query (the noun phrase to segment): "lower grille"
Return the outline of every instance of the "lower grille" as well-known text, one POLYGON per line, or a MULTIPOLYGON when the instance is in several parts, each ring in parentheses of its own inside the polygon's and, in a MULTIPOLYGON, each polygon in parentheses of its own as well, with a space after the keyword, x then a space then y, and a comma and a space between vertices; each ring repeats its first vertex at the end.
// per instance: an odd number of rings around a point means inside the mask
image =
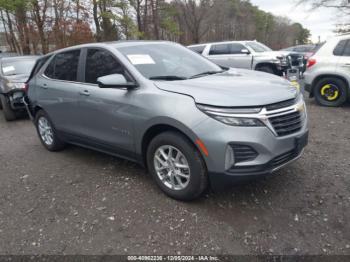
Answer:
POLYGON ((278 136, 284 136, 292 134, 297 132, 301 130, 302 128, 302 119, 301 115, 299 111, 295 112, 294 112, 274 117, 269 118, 269 120, 272 125, 278 136))
POLYGON ((298 152, 295 150, 291 150, 293 151, 290 151, 278 156, 272 160, 271 164, 273 168, 276 168, 292 160, 298 156, 298 152))
POLYGON ((230 146, 233 148, 235 160, 235 163, 245 162, 254 160, 258 155, 258 153, 251 147, 247 145, 241 145, 235 144, 230 146))

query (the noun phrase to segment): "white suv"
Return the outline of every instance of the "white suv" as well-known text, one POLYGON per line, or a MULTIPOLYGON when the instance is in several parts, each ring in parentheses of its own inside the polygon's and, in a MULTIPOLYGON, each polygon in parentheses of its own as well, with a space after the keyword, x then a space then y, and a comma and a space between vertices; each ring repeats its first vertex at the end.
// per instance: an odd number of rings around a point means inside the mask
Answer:
POLYGON ((263 44, 256 41, 229 41, 227 42, 221 42, 201 44, 188 46, 189 49, 202 55, 220 66, 227 67, 241 68, 255 70, 283 76, 283 71, 288 66, 285 57, 290 54, 290 51, 274 51, 263 44))
POLYGON ((324 44, 315 55, 311 57, 308 61, 307 69, 304 75, 305 90, 309 92, 311 97, 315 97, 316 100, 320 105, 334 107, 343 105, 349 98, 350 91, 349 87, 350 79, 350 35, 345 35, 341 36, 338 36, 331 39, 324 44))

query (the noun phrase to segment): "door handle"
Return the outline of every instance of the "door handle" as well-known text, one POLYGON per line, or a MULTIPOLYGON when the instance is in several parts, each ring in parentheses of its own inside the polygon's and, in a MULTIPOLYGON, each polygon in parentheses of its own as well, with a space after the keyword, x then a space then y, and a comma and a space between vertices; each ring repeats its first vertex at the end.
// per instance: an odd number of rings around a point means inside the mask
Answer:
POLYGON ((46 89, 48 89, 48 85, 45 83, 41 85, 41 88, 46 89))
POLYGON ((347 64, 343 64, 342 67, 350 67, 350 63, 345 63, 347 64))
POLYGON ((89 96, 90 96, 90 94, 88 90, 84 90, 84 91, 79 92, 80 95, 89 96))

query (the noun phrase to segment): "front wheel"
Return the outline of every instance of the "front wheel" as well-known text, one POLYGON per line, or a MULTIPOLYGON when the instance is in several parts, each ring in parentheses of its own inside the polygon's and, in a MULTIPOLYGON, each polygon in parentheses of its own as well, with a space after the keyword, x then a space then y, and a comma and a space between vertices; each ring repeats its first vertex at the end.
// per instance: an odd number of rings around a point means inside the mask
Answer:
POLYGON ((57 136, 57 133, 51 121, 48 116, 44 111, 41 110, 37 112, 35 119, 35 124, 39 138, 41 142, 47 150, 52 151, 57 151, 61 150, 65 147, 65 143, 57 136))
POLYGON ((162 191, 169 196, 177 200, 188 201, 198 198, 206 189, 208 185, 207 171, 203 160, 199 152, 185 136, 175 132, 165 132, 155 137, 151 142, 147 151, 147 162, 149 170, 153 178, 162 191))
POLYGON ((321 80, 315 85, 314 94, 317 103, 323 106, 334 107, 338 107, 342 105, 346 102, 347 98, 347 86, 345 82, 343 80, 335 78, 325 78, 321 80))

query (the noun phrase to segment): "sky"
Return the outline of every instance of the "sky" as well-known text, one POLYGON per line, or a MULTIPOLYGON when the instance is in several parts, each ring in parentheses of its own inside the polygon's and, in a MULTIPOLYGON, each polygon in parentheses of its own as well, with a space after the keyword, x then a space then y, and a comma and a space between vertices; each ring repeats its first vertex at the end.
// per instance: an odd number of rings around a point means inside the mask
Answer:
POLYGON ((285 16, 291 19, 292 21, 301 23, 305 28, 309 29, 312 35, 311 40, 314 42, 318 42, 319 35, 322 41, 326 40, 334 34, 333 30, 335 29, 337 23, 341 23, 344 18, 338 18, 341 16, 336 9, 323 8, 310 11, 311 7, 307 5, 296 6, 296 0, 251 0, 251 3, 257 6, 261 9, 270 13, 281 16, 285 16))

